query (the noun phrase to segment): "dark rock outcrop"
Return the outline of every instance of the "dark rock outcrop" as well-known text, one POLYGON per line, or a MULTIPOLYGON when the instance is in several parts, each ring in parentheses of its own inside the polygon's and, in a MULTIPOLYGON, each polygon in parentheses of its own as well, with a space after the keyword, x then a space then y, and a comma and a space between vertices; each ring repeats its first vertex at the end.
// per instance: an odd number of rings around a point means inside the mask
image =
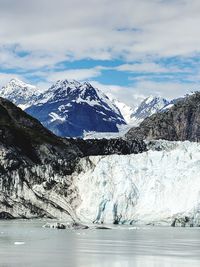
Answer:
POLYGON ((66 229, 75 230, 82 230, 89 229, 89 226, 76 222, 69 223, 65 224, 63 223, 58 222, 54 223, 48 223, 43 226, 45 228, 58 229, 62 229, 62 230, 66 229))
POLYGON ((174 218, 171 224, 172 227, 193 227, 194 225, 194 218, 191 218, 187 216, 182 216, 184 217, 180 217, 174 218))
POLYGON ((121 138, 117 138, 119 139, 89 139, 85 140, 81 139, 70 139, 72 143, 73 144, 77 146, 82 153, 84 157, 87 156, 105 155, 118 154, 120 155, 135 154, 143 152, 148 150, 147 149, 146 145, 141 139, 140 141, 134 140, 125 140, 121 138))
POLYGON ((0 220, 10 220, 15 218, 10 214, 6 212, 2 211, 1 213, 0 211, 0 220))
POLYGON ((186 140, 198 142, 200 141, 200 92, 196 92, 196 93, 183 99, 179 101, 171 108, 168 111, 155 114, 147 118, 137 127, 130 129, 128 133, 126 134, 126 138, 130 140, 133 139, 138 139, 142 140, 147 139, 147 140, 158 139, 163 139, 171 141, 184 141, 186 140))

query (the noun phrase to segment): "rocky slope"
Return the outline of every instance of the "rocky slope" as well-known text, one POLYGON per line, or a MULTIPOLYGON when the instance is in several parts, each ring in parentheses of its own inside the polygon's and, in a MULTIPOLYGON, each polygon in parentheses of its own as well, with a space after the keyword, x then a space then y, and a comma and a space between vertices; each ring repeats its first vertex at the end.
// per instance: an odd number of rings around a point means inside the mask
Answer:
POLYGON ((38 101, 32 106, 26 110, 26 112, 38 119, 42 124, 57 135, 65 137, 82 137, 84 133, 93 131, 98 132, 118 132, 118 125, 126 124, 124 119, 119 110, 109 99, 108 97, 88 83, 82 83, 75 81, 62 80, 55 83, 51 88, 41 95, 38 101))
POLYGON ((162 139, 174 141, 178 140, 182 141, 187 140, 200 142, 200 92, 196 92, 195 94, 189 96, 179 101, 172 107, 168 110, 164 112, 160 112, 151 116, 147 118, 141 123, 139 127, 135 127, 130 130, 126 135, 127 139, 149 139, 147 140, 156 139, 162 139))
POLYGON ((65 143, 43 127, 38 121, 32 118, 8 101, 0 98, 0 180, 0 210, 15 217, 35 217, 39 216, 56 217, 64 217, 68 218, 69 214, 73 217, 73 212, 68 202, 72 200, 76 190, 70 193, 69 188, 72 182, 68 177, 74 170, 77 159, 81 153, 77 147, 69 142, 65 141, 65 143))
POLYGON ((71 219, 76 220, 76 216, 75 212, 78 202, 78 192, 73 180, 72 174, 76 169, 77 164, 81 158, 91 153, 93 156, 101 151, 101 154, 126 153, 137 153, 147 149, 143 142, 126 142, 103 140, 93 144, 89 141, 85 144, 82 140, 60 139, 42 126, 38 121, 27 114, 10 102, 0 97, 0 218, 26 218, 41 217, 60 218, 69 220, 71 219))

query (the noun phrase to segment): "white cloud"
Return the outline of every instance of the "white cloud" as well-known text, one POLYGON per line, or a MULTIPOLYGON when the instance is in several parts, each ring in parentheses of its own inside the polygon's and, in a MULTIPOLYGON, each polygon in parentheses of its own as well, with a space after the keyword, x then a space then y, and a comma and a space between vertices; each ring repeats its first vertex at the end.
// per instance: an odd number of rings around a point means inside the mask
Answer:
POLYGON ((139 81, 135 84, 134 85, 134 92, 136 93, 141 92, 145 95, 147 96, 151 95, 165 97, 163 98, 171 99, 179 97, 196 90, 200 88, 196 82, 192 83, 182 82, 184 83, 170 81, 166 82, 153 81, 144 79, 139 81))
MULTIPOLYGON (((24 59, 20 59, 16 56, 11 57, 12 61, 7 63, 25 67, 39 67, 54 64, 59 61, 71 58, 76 59, 86 58, 101 59, 107 59, 123 57, 128 61, 138 58, 144 58, 148 56, 174 56, 179 55, 183 56, 195 53, 200 51, 200 31, 198 26, 200 23, 200 4, 199 0, 160 1, 156 0, 128 0, 124 1, 118 0, 87 0, 83 1, 79 0, 70 1, 62 0, 36 0, 32 1, 22 0, 17 1, 13 0, 0 0, 0 21, 1 25, 0 34, 0 43, 4 48, 10 45, 16 44, 23 50, 31 52, 24 59)), ((5 60, 0 62, 6 65, 5 60)))
POLYGON ((56 82, 54 81, 61 80, 65 79, 74 80, 72 79, 80 81, 87 80, 91 78, 99 76, 101 73, 99 69, 97 68, 93 68, 89 69, 71 69, 69 70, 46 73, 45 72, 46 78, 47 80, 51 82, 56 82))
POLYGON ((95 81, 91 81, 92 85, 100 89, 105 93, 110 95, 114 98, 119 100, 134 108, 145 98, 151 95, 156 96, 162 97, 170 100, 171 99, 183 96, 193 91, 200 89, 200 87, 196 82, 190 83, 182 83, 170 81, 163 83, 164 82, 152 81, 144 78, 139 80, 131 86, 121 86, 101 84, 101 83, 95 81))
POLYGON ((99 84, 99 86, 111 92, 117 97, 130 104, 134 102, 136 97, 142 97, 152 93, 170 97, 181 95, 191 88, 197 87, 199 68, 198 63, 196 73, 191 72, 192 67, 182 68, 178 65, 168 67, 164 64, 158 64, 156 60, 175 56, 179 56, 183 61, 196 56, 200 53, 200 11, 200 0, 175 0, 171 1, 151 0, 100 0, 73 0, 36 0, 32 1, 22 0, 0 0, 0 64, 1 68, 7 69, 8 74, 0 74, 0 84, 4 84, 8 79, 18 75, 9 74, 9 69, 15 68, 20 75, 17 76, 23 80, 35 75, 39 78, 37 84, 44 87, 58 79, 63 79, 94 80, 100 75, 102 70, 111 70, 109 67, 100 67, 61 71, 56 70, 56 63, 84 59, 106 60, 119 59, 124 63, 112 69, 117 71, 143 73, 143 77, 134 77, 134 81, 129 80, 134 84, 127 86, 105 85, 99 84), (170 75, 178 72, 188 72, 187 77, 192 83, 187 83, 183 81, 171 81, 170 75), (169 75, 169 81, 153 81, 144 76, 148 73, 161 74, 169 75))
POLYGON ((113 69, 120 71, 130 72, 137 73, 137 72, 142 73, 167 73, 174 72, 188 72, 192 70, 188 69, 181 69, 181 68, 177 66, 173 66, 167 67, 157 63, 148 61, 150 62, 143 62, 131 64, 123 64, 116 67, 113 69))

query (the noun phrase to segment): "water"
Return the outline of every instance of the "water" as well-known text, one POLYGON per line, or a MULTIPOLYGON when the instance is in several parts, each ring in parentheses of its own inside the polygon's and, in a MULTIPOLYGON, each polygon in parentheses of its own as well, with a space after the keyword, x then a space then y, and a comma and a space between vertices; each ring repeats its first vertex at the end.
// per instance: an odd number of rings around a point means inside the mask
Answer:
POLYGON ((60 230, 41 228, 45 222, 39 221, 0 221, 0 267, 18 266, 23 267, 36 266, 43 267, 50 266, 63 267, 137 267, 200 267, 200 229, 196 228, 176 228, 142 227, 138 229, 130 228, 129 226, 117 227, 112 230, 60 230))

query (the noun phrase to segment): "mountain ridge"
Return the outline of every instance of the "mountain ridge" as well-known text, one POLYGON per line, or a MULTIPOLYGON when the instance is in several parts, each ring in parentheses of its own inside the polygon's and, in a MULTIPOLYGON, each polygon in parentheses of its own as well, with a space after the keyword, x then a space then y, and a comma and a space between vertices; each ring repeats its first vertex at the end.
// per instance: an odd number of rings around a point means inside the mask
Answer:
POLYGON ((131 139, 131 138, 142 139, 142 140, 147 139, 149 140, 154 139, 163 139, 171 141, 184 141, 186 140, 198 142, 200 141, 200 92, 195 92, 195 93, 177 101, 171 108, 166 111, 162 112, 162 111, 147 118, 137 127, 130 129, 126 135, 126 138, 131 139))

